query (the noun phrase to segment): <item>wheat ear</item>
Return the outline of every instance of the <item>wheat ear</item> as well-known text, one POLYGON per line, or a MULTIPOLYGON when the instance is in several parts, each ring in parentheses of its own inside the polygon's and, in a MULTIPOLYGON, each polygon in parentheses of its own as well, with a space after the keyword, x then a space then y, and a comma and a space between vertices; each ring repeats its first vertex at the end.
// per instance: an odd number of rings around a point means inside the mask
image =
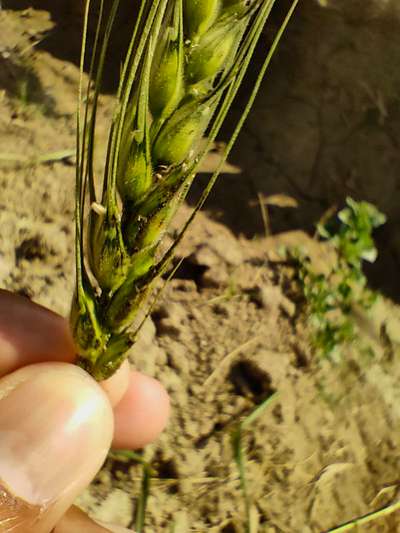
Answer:
MULTIPOLYGON (((132 326, 143 308, 154 281, 168 266, 174 249, 190 221, 186 224, 176 242, 164 256, 159 257, 161 240, 173 216, 186 195, 195 175, 197 166, 214 141, 239 88, 262 30, 276 0, 164 0, 142 1, 122 72, 110 131, 101 196, 97 198, 93 174, 93 157, 97 105, 108 44, 119 2, 114 0, 111 11, 104 16, 103 0, 100 0, 99 15, 89 76, 94 82, 94 91, 88 83, 85 110, 78 112, 78 145, 76 221, 77 288, 71 312, 71 323, 79 354, 79 364, 99 380, 109 377, 120 365, 137 332, 132 326), (87 230, 83 231, 83 221, 89 202, 87 230), (88 263, 82 259, 87 251, 88 263)), ((233 133, 225 156, 236 138, 258 89, 262 77, 296 4, 296 0, 270 48, 241 120, 233 133)), ((90 3, 86 7, 81 69, 85 56, 90 3)), ((195 212, 203 202, 219 172, 212 177, 195 212)))

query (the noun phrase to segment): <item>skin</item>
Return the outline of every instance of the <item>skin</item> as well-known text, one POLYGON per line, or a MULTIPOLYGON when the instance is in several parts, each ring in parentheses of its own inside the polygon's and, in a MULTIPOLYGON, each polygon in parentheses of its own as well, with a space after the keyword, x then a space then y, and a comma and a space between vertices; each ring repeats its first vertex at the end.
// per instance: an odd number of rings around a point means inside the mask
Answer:
POLYGON ((115 448, 139 448, 156 439, 167 423, 170 407, 167 393, 159 382, 136 371, 131 371, 126 361, 118 372, 108 380, 99 384, 83 371, 74 365, 75 351, 68 324, 65 319, 21 297, 0 289, 0 497, 0 531, 16 533, 29 531, 33 533, 75 533, 82 530, 88 533, 122 532, 128 529, 96 523, 71 503, 94 477, 101 466, 111 445, 115 448))

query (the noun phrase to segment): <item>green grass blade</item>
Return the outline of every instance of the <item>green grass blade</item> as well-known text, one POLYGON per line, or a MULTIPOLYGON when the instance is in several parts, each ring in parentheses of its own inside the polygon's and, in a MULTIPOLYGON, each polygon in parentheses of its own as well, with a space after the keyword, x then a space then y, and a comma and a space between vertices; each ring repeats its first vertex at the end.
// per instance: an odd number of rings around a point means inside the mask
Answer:
POLYGON ((136 533, 141 533, 144 531, 145 519, 148 498, 150 493, 150 489, 151 475, 150 469, 147 464, 144 463, 142 476, 141 489, 138 499, 137 504, 135 515, 135 529, 136 533))
POLYGON ((244 420, 240 422, 231 434, 231 442, 234 459, 238 470, 241 490, 244 498, 245 506, 245 512, 246 516, 245 521, 245 529, 246 533, 255 533, 258 527, 258 523, 251 498, 249 494, 246 473, 246 455, 243 442, 243 438, 244 434, 257 419, 278 397, 278 393, 276 391, 273 395, 266 399, 251 412, 244 420))
POLYGON ((145 459, 141 453, 130 450, 119 449, 117 450, 113 450, 107 455, 112 459, 118 461, 123 461, 125 460, 141 464, 142 465, 147 468, 151 476, 153 477, 157 475, 157 473, 145 459))
POLYGON ((116 460, 127 459, 142 464, 146 464, 146 461, 145 461, 140 453, 132 451, 133 450, 124 449, 120 449, 122 450, 117 450, 109 452, 109 457, 112 459, 116 460))
POLYGON ((277 400, 278 396, 278 392, 276 392, 266 399, 260 404, 240 423, 242 430, 248 429, 270 405, 277 400))

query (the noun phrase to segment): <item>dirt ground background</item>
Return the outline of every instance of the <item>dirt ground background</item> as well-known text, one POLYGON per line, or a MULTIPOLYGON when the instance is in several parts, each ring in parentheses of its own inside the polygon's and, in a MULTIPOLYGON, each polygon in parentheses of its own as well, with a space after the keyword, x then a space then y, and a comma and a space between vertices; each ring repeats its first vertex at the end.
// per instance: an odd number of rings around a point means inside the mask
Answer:
MULTIPOLYGON (((177 532, 243 532, 244 504, 230 446, 230 428, 261 401, 278 391, 278 398, 249 431, 247 438, 247 472, 261 532, 318 533, 396 501, 399 495, 400 386, 400 286, 398 275, 400 260, 400 8, 397 1, 302 0, 225 172, 178 253, 187 258, 145 327, 129 358, 136 367, 160 379, 170 392, 173 408, 171 423, 159 441, 143 452, 155 471, 146 519, 147 531, 164 533, 175 523, 177 532), (346 195, 374 202, 388 217, 388 223, 376 233, 380 256, 368 273, 371 284, 383 294, 366 320, 365 334, 374 344, 376 357, 368 362, 359 358, 355 345, 347 365, 336 367, 320 363, 310 349, 309 337, 291 266, 282 262, 276 252, 280 245, 306 245, 315 256, 323 255, 323 248, 309 237, 317 220, 333 205, 342 205, 346 195), (269 212, 272 235, 266 236, 257 198, 277 194, 295 199, 299 207, 270 206, 269 212), (379 337, 384 324, 385 342, 379 337)), ((74 130, 78 72, 76 64, 79 47, 79 11, 66 2, 7 0, 0 15, 0 286, 19 292, 67 316, 74 285, 73 264, 74 130)), ((96 516, 126 526, 132 525, 142 469, 132 461, 111 458, 78 503, 96 516)), ((400 532, 399 512, 357 531, 400 532)), ((212 153, 180 217, 188 213, 218 155, 212 153)), ((112 85, 101 101, 99 128, 104 140, 111 109, 112 85)))

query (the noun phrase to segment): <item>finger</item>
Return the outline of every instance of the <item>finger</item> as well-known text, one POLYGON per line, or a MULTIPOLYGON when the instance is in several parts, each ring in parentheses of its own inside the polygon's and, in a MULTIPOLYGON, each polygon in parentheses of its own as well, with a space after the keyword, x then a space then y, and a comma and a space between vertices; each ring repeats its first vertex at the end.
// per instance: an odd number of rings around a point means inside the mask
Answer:
MULTIPOLYGON (((0 289, 0 376, 5 375, 21 367, 38 362, 60 361, 67 362, 74 362, 76 355, 73 340, 67 320, 43 307, 25 298, 5 290, 0 289)), ((129 366, 127 362, 109 379, 102 382, 102 386, 109 396, 112 406, 119 402, 126 389, 129 381, 129 366)))
POLYGON ((126 359, 117 371, 109 378, 99 383, 108 396, 112 406, 116 406, 120 401, 126 392, 129 384, 130 378, 130 367, 129 363, 126 359))
POLYGON ((111 405, 100 386, 78 367, 63 363, 42 363, 22 368, 0 380, 0 531, 16 533, 49 533, 77 496, 93 478, 105 459, 113 435, 113 419, 111 405))
MULTIPOLYGON (((75 358, 75 351, 68 321, 56 314, 18 295, 0 289, 0 377, 20 367, 42 361, 59 361, 72 362, 75 358)), ((116 425, 115 446, 134 448, 140 447, 157 437, 167 423, 169 408, 169 402, 166 392, 158 382, 136 373, 132 379, 129 372, 129 365, 126 361, 113 376, 101 384, 114 406, 124 397, 124 402, 119 406, 116 425), (137 391, 132 390, 136 385, 140 386, 137 391), (146 416, 150 417, 154 415, 153 419, 146 420, 146 416), (125 394, 128 384, 131 389, 125 394), (139 423, 138 427, 134 427, 135 421, 139 423)))
POLYGON ((132 370, 130 375, 129 386, 124 396, 114 409, 115 430, 113 443, 113 447, 118 448, 140 448, 157 438, 167 424, 170 412, 170 403, 168 394, 159 381, 132 370))
POLYGON ((89 533, 133 533, 133 530, 124 528, 124 527, 97 522, 88 517, 87 515, 78 508, 73 505, 62 518, 55 528, 53 533, 76 533, 80 532, 89 533))
POLYGON ((4 290, 0 290, 0 376, 3 376, 23 366, 37 362, 50 361, 59 361, 72 362, 75 358, 75 350, 68 323, 65 319, 43 307, 38 305, 23 297, 4 290))

